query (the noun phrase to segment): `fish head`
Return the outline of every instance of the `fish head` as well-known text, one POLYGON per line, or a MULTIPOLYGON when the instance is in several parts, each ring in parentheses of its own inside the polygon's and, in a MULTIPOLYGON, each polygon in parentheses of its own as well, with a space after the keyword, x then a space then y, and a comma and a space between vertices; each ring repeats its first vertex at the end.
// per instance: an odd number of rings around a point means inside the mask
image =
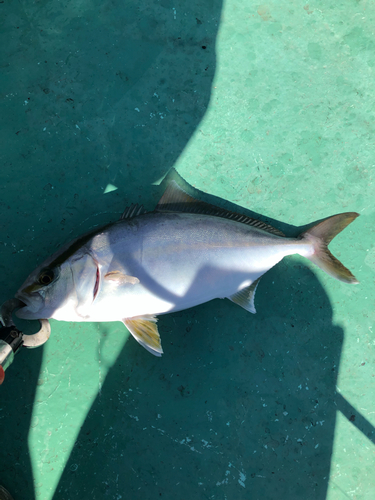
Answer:
POLYGON ((90 254, 82 252, 74 255, 64 261, 57 264, 49 259, 31 273, 17 292, 16 297, 26 305, 16 311, 17 316, 23 319, 44 319, 53 318, 68 321, 81 321, 87 317, 87 308, 91 306, 98 291, 99 275, 99 267, 90 254))
POLYGON ((16 294, 16 298, 22 301, 25 305, 16 312, 17 316, 23 319, 33 319, 50 318, 54 316, 54 313, 64 305, 69 294, 69 290, 73 288, 72 274, 68 263, 63 263, 62 265, 53 267, 43 264, 33 271, 25 281, 16 294))

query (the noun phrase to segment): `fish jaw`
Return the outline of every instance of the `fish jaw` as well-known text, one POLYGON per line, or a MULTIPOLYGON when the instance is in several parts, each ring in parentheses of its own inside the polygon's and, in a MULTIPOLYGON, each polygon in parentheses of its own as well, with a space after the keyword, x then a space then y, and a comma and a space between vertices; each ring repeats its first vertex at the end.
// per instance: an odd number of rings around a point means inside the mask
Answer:
POLYGON ((41 318, 41 315, 36 312, 31 311, 27 306, 20 308, 16 313, 15 313, 18 318, 27 320, 31 320, 48 319, 46 318, 41 318))
MULTIPOLYGON (((14 296, 18 299, 25 305, 16 311, 16 316, 22 319, 30 320, 41 319, 41 310, 45 309, 44 304, 44 300, 42 296, 38 293, 34 293, 30 296, 26 295, 21 292, 19 292, 14 296)), ((49 316, 42 316, 47 318, 49 316)))
POLYGON ((29 320, 50 319, 54 319, 62 321, 89 321, 90 319, 81 315, 77 310, 77 300, 75 295, 67 298, 58 305, 48 305, 42 296, 36 296, 34 293, 32 297, 28 296, 19 292, 15 297, 23 302, 25 305, 15 312, 16 316, 22 319, 29 320))

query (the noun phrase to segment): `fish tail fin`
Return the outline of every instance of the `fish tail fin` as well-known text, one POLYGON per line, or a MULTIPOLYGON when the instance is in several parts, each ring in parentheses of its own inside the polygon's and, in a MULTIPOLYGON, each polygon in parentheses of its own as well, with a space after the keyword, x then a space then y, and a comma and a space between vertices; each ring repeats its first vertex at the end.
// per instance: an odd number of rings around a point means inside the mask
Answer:
POLYGON ((328 274, 337 279, 346 283, 355 284, 360 283, 351 272, 336 258, 329 251, 328 246, 332 239, 350 224, 360 214, 353 212, 349 212, 332 216, 317 224, 306 231, 300 234, 300 238, 312 242, 314 250, 313 254, 306 257, 328 274))

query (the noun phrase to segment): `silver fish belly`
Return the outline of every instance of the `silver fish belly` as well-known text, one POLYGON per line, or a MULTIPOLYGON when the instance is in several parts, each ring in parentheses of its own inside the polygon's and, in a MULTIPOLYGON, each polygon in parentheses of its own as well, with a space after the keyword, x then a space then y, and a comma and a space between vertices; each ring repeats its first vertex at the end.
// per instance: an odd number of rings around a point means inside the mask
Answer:
POLYGON ((15 296, 26 304, 18 311, 18 315, 26 319, 52 318, 68 321, 122 321, 139 343, 155 355, 161 355, 162 351, 156 320, 158 315, 189 308, 216 298, 228 298, 250 312, 255 312, 254 296, 260 277, 287 255, 299 254, 309 259, 334 277, 348 283, 358 283, 355 278, 329 251, 327 247, 331 239, 359 215, 352 212, 331 217, 313 227, 296 238, 288 238, 275 228, 246 216, 218 208, 192 198, 172 180, 154 212, 134 215, 135 210, 130 211, 122 220, 76 240, 48 259, 31 274, 15 296))

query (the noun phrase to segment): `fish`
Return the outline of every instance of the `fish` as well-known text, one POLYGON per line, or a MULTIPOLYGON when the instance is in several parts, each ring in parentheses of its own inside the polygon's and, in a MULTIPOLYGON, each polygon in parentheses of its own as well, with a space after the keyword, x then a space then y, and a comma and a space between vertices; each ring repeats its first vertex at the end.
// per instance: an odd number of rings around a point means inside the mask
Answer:
POLYGON ((152 354, 160 357, 163 352, 157 324, 158 316, 187 309, 218 298, 227 298, 251 313, 256 313, 254 298, 261 277, 286 256, 298 254, 308 259, 331 276, 345 283, 356 284, 359 280, 327 249, 330 241, 360 214, 353 212, 339 213, 317 223, 295 238, 288 237, 278 229, 260 220, 201 201, 191 194, 188 184, 183 185, 175 178, 170 181, 155 210, 148 212, 139 205, 133 205, 124 212, 119 220, 92 231, 65 245, 34 270, 19 289, 15 296, 23 303, 16 313, 22 319, 53 319, 72 322, 106 322, 121 321, 137 341, 152 354))

